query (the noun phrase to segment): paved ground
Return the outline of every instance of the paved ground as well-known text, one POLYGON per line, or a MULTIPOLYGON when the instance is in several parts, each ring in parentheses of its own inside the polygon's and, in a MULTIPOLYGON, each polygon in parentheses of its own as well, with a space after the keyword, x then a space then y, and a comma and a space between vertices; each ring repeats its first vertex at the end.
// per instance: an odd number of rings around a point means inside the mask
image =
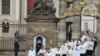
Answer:
POLYGON ((97 46, 95 54, 95 56, 100 56, 100 43, 98 43, 97 46))

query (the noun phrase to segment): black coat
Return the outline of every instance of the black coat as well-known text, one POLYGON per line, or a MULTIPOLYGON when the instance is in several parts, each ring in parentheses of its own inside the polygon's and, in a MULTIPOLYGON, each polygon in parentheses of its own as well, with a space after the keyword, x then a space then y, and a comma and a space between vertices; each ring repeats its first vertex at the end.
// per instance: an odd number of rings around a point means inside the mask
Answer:
POLYGON ((19 43, 18 42, 14 42, 14 51, 17 51, 18 53, 19 49, 19 43))

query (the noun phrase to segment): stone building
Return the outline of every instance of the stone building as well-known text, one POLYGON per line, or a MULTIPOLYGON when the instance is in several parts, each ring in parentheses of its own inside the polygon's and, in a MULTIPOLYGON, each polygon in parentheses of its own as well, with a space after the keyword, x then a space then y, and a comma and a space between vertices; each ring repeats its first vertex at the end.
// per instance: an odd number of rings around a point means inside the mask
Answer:
MULTIPOLYGON (((13 54, 14 47, 14 40, 15 36, 14 35, 16 31, 20 29, 21 36, 22 35, 27 35, 27 25, 24 19, 25 18, 27 17, 27 0, 0 0, 0 56, 4 55, 2 56, 8 55, 6 56, 10 55, 8 56, 15 56, 13 55, 14 53, 13 54), (3 32, 2 29, 2 24, 3 20, 5 23, 5 21, 9 22, 9 31, 7 32, 3 32)), ((20 41, 20 49, 23 50, 23 51, 21 51, 23 54, 21 56, 25 53, 23 52, 24 50, 26 47, 25 48, 26 44, 25 45, 26 41, 25 40, 21 40, 23 41, 20 41)))
MULTIPOLYGON (((68 34, 70 33, 70 37, 75 38, 77 38, 80 33, 80 31, 84 31, 88 29, 90 29, 93 33, 97 33, 98 39, 98 43, 100 40, 100 21, 99 23, 100 19, 100 2, 99 0, 95 0, 95 2, 94 2, 90 0, 53 0, 50 2, 51 0, 45 0, 48 2, 43 4, 40 1, 39 5, 40 4, 44 5, 42 8, 41 6, 36 8, 36 6, 31 9, 31 10, 28 8, 29 4, 28 4, 30 0, 0 0, 0 33, 0 55, 12 55, 14 47, 13 44, 14 44, 14 40, 15 36, 14 35, 17 30, 18 32, 19 30, 21 38, 20 36, 19 40, 20 38, 19 44, 20 42, 20 52, 24 53, 22 54, 24 55, 19 54, 19 55, 24 56, 27 49, 28 51, 31 46, 34 46, 35 50, 39 42, 42 46, 46 47, 50 47, 50 45, 54 45, 55 46, 60 45, 66 40, 70 39, 68 34), (9 26, 9 32, 2 32, 2 22, 7 20, 8 21, 10 25, 9 26), (45 4, 48 7, 47 9, 46 7, 45 9, 45 4), (48 9, 49 8, 50 8, 50 10, 48 9), (49 6, 48 5, 49 3, 49 6), (9 52, 10 51, 12 52, 9 52)), ((32 1, 34 5, 34 0, 32 0, 32 1)), ((37 0, 35 0, 36 3, 37 0)), ((99 46, 98 47, 99 49, 99 46)))

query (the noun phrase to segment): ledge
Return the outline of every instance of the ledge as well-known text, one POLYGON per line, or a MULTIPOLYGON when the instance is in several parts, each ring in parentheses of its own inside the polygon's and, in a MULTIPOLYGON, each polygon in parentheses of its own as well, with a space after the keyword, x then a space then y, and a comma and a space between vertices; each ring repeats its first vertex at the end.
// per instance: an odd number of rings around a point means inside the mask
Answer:
POLYGON ((59 20, 59 18, 55 17, 43 16, 32 16, 34 17, 29 17, 25 18, 26 22, 58 22, 59 20))

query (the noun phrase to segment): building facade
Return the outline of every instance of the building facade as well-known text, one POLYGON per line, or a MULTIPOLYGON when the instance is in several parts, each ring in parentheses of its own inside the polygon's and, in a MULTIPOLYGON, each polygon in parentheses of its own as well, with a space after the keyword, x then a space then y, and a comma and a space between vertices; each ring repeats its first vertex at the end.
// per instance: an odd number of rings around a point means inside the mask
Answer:
MULTIPOLYGON (((99 24, 100 18, 100 12, 99 14, 100 6, 100 1, 99 0, 95 0, 94 2, 90 0, 52 0, 52 3, 51 0, 46 0, 47 2, 46 4, 48 8, 48 4, 52 6, 49 7, 54 9, 54 10, 50 10, 48 11, 46 10, 47 13, 43 13, 45 12, 45 8, 44 6, 41 10, 41 8, 37 8, 42 12, 36 12, 37 10, 35 3, 36 2, 41 0, 0 0, 0 33, 0 51, 4 50, 13 50, 14 48, 13 43, 14 45, 15 32, 18 31, 20 32, 20 50, 24 50, 24 52, 30 48, 32 46, 34 46, 35 50, 37 46, 37 43, 41 43, 44 47, 50 47, 50 45, 58 46, 62 44, 65 41, 71 39, 77 38, 81 31, 87 31, 85 30, 90 29, 93 33, 97 33, 97 36, 100 37, 99 33, 100 33, 100 22, 99 24), (9 31, 5 33, 6 32, 2 32, 2 22, 4 21, 8 21, 9 23, 9 31), (82 2, 84 1, 84 3, 82 4, 79 3, 82 2), (55 8, 56 8, 56 12, 55 12, 55 8), (69 34, 70 32, 70 36, 69 38, 69 34), (55 16, 53 14, 55 13, 55 16)), ((99 41, 100 38, 98 38, 98 43, 99 41)), ((43 6, 45 4, 44 2, 43 6)), ((41 4, 40 2, 39 4, 41 4)), ((48 9, 47 7, 46 9, 48 9)))

